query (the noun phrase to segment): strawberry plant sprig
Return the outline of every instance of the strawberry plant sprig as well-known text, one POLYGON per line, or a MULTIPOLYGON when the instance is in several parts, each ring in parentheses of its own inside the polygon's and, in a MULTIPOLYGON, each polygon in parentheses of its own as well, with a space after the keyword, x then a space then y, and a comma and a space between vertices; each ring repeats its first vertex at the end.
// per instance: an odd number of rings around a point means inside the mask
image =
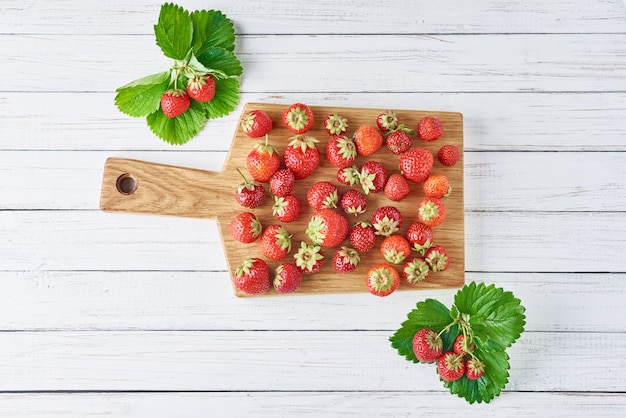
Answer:
POLYGON ((202 130, 207 120, 225 116, 235 109, 239 101, 239 77, 244 72, 241 63, 234 53, 235 39, 233 23, 218 10, 198 10, 190 12, 172 3, 166 3, 161 6, 158 22, 154 27, 156 43, 166 57, 173 59, 173 63, 169 70, 143 77, 117 89, 115 103, 120 111, 132 117, 145 117, 149 127, 154 134, 168 143, 179 145, 187 142, 202 130))
POLYGON ((409 361, 420 363, 437 362, 437 371, 446 388, 452 393, 464 398, 470 403, 487 403, 498 396, 508 381, 509 357, 506 351, 520 336, 524 329, 525 321, 525 309, 513 294, 495 286, 472 282, 460 289, 454 297, 454 304, 450 309, 437 300, 429 299, 417 303, 416 308, 409 312, 407 319, 389 340, 398 353, 409 361))

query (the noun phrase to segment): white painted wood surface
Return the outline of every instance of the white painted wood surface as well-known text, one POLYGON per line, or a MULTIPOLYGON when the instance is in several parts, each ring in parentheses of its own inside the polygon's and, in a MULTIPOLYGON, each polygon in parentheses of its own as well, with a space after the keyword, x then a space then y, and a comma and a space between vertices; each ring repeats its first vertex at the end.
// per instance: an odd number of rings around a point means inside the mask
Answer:
POLYGON ((102 167, 107 156, 127 157, 218 171, 223 165, 239 112, 209 123, 201 135, 182 147, 171 147, 151 135, 143 120, 127 118, 113 106, 114 89, 145 74, 161 71, 169 66, 154 44, 152 30, 161 2, 151 1, 0 1, 0 367, 0 417, 75 417, 108 415, 121 417, 290 416, 553 416, 557 417, 622 416, 626 402, 626 260, 626 15, 625 2, 567 0, 440 2, 319 1, 308 4, 275 0, 251 1, 178 2, 189 9, 220 9, 236 23, 237 53, 244 65, 241 102, 261 102, 460 111, 464 114, 465 143, 466 279, 497 284, 516 294, 527 308, 527 330, 511 350, 511 375, 504 393, 488 405, 470 405, 445 391, 430 368, 408 363, 391 349, 387 340, 418 301, 431 297, 450 304, 455 291, 398 292, 385 300, 362 294, 240 299, 233 297, 215 223, 210 221, 102 213, 97 207, 102 167))

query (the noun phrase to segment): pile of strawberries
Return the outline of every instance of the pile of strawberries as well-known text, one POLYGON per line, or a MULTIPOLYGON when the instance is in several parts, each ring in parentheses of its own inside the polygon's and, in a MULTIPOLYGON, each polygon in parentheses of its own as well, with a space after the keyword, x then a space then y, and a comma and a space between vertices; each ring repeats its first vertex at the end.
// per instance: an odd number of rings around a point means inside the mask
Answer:
MULTIPOLYGON (((264 142, 256 144, 246 157, 248 176, 239 170, 242 180, 235 194, 237 202, 246 209, 253 209, 263 205, 267 197, 273 199, 272 212, 279 223, 263 227, 254 212, 244 211, 233 218, 230 227, 231 237, 242 243, 250 243, 258 240, 261 254, 268 259, 281 262, 272 273, 263 257, 251 257, 243 261, 234 274, 234 284, 239 291, 251 295, 265 293, 272 287, 279 293, 295 292, 300 286, 304 276, 319 272, 326 258, 322 250, 332 250, 331 264, 337 273, 353 272, 358 266, 362 255, 374 249, 378 236, 382 237, 380 252, 383 259, 364 274, 368 290, 374 295, 385 296, 396 290, 402 279, 411 286, 426 279, 430 273, 446 270, 450 263, 450 257, 443 246, 433 244, 433 229, 442 223, 447 215, 444 200, 452 190, 446 175, 431 173, 435 156, 428 149, 413 145, 413 136, 416 132, 399 123, 396 111, 383 112, 369 125, 359 126, 348 136, 348 119, 336 113, 327 115, 322 122, 329 137, 324 151, 318 149, 319 140, 307 133, 316 120, 308 105, 296 103, 284 108, 281 123, 293 134, 281 156, 269 142, 269 133, 274 125, 268 114, 258 109, 250 111, 242 117, 241 128, 250 138, 264 138, 264 142), (416 209, 417 217, 404 234, 399 233, 404 217, 394 203, 405 199, 410 194, 410 183, 420 183, 425 196, 416 209), (320 164, 324 155, 328 164, 337 169, 336 178, 317 181, 307 190, 305 203, 292 194, 297 182, 310 176, 320 164), (297 220, 306 203, 315 211, 306 224, 307 241, 302 241, 290 259, 286 260, 292 249, 291 237, 284 224, 297 220), (399 172, 390 173, 373 156, 384 146, 399 158, 399 172), (373 209, 368 207, 368 194, 384 193, 390 203, 373 209), (349 218, 361 215, 371 209, 371 218, 350 224, 349 218), (366 161, 359 167, 355 164, 358 156, 365 157, 366 161), (349 189, 341 193, 334 181, 349 189)), ((435 141, 444 133, 444 127, 436 116, 424 116, 417 125, 417 137, 425 141, 435 141)), ((443 145, 436 156, 444 166, 453 166, 460 159, 460 151, 453 145, 443 145)))

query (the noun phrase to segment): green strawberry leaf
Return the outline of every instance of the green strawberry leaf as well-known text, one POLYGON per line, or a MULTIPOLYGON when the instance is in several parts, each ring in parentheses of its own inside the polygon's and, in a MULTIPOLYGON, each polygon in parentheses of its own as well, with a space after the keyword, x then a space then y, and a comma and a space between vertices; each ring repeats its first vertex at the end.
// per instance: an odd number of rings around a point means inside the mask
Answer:
POLYGON ((502 288, 497 288, 493 285, 487 286, 483 283, 477 284, 473 282, 463 287, 455 296, 455 305, 461 314, 469 317, 463 320, 468 322, 472 330, 475 344, 484 350, 491 351, 498 351, 507 348, 517 340, 523 331, 525 323, 524 309, 519 299, 515 298, 511 292, 505 292, 502 288))
POLYGON ((116 90, 115 104, 121 112, 133 117, 144 117, 158 110, 160 105, 160 101, 162 94, 168 87, 170 79, 170 71, 150 75, 134 81, 116 90))
POLYGON ((154 30, 157 44, 161 49, 164 55, 175 60, 181 60, 185 59, 192 46, 193 30, 193 26, 191 18, 188 11, 181 7, 172 3, 164 3, 161 8, 157 25, 154 26, 154 30))
POLYGON ((209 102, 203 103, 207 118, 213 119, 225 116, 233 111, 237 107, 239 100, 239 80, 232 78, 225 79, 216 79, 216 90, 214 98, 209 102))
POLYGON ((147 123, 154 134, 165 141, 173 145, 180 145, 187 142, 201 131, 206 121, 206 114, 202 103, 192 100, 189 109, 184 113, 174 118, 170 118, 164 115, 161 109, 147 116, 147 123))
POLYGON ((243 68, 240 61, 238 59, 233 53, 223 48, 213 47, 201 51, 197 56, 197 59, 201 64, 217 73, 218 76, 227 77, 240 76, 243 72, 243 68))
POLYGON ((193 39, 192 43, 194 52, 198 53, 208 48, 215 47, 219 47, 232 52, 235 46, 235 36, 233 23, 224 15, 220 11, 210 10, 197 10, 192 13, 191 17, 193 24, 193 39))
POLYGON ((486 352, 476 349, 473 353, 475 356, 485 363, 485 371, 483 376, 476 380, 471 380, 464 376, 462 378, 452 382, 444 382, 444 386, 449 389, 452 394, 456 394, 460 397, 464 398, 471 404, 476 402, 480 403, 482 402, 489 403, 493 398, 497 397, 508 382, 509 358, 508 354, 504 351, 494 351, 486 352))

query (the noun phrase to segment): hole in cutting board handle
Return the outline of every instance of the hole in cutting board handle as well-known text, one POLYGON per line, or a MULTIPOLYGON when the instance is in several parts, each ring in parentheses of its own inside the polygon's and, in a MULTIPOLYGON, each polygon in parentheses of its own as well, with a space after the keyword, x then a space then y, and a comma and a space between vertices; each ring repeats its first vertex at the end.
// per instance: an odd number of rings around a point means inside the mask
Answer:
POLYGON ((134 177, 128 173, 124 173, 117 178, 116 185, 117 190, 121 193, 125 195, 129 195, 135 192, 137 188, 137 182, 134 177))

